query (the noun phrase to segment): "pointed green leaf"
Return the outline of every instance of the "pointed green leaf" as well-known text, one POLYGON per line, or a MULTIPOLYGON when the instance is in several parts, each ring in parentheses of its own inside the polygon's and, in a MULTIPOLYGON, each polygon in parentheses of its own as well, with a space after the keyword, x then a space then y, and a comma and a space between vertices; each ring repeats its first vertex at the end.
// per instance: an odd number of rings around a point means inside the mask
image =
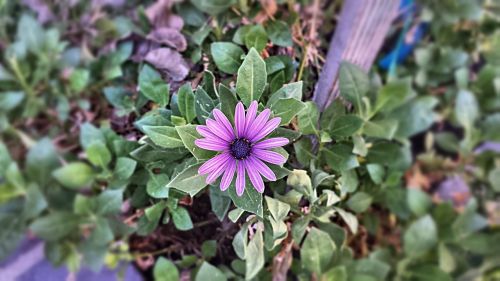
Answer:
POLYGON ((236 91, 238 95, 242 101, 246 106, 250 105, 251 101, 256 100, 258 101, 264 90, 266 83, 267 77, 266 70, 266 66, 264 61, 256 50, 252 48, 247 55, 238 71, 238 74, 236 86, 236 91))

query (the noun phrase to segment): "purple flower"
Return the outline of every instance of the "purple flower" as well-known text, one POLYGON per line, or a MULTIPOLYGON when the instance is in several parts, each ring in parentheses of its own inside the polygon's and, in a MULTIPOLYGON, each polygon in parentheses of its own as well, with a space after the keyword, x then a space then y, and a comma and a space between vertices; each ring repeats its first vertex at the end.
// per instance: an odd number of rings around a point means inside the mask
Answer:
POLYGON ((206 181, 209 185, 222 175, 220 186, 221 190, 225 191, 231 183, 236 171, 236 192, 239 197, 243 194, 245 187, 245 179, 246 173, 257 192, 263 193, 264 187, 263 177, 270 181, 276 181, 276 176, 272 171, 263 161, 278 165, 282 164, 287 161, 283 155, 268 149, 284 146, 288 143, 288 139, 281 137, 262 140, 279 126, 281 119, 278 117, 268 120, 272 111, 265 109, 257 117, 257 102, 253 100, 246 113, 241 101, 236 105, 234 121, 234 128, 226 116, 219 109, 214 109, 213 114, 216 120, 206 119, 206 126, 200 125, 195 129, 205 138, 196 140, 194 144, 203 149, 222 152, 203 164, 199 169, 199 174, 208 174, 206 181))

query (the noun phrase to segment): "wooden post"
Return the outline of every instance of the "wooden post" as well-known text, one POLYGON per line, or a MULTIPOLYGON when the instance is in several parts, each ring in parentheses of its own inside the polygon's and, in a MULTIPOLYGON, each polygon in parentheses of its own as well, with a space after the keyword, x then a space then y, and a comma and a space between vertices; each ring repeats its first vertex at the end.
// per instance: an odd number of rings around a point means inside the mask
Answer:
POLYGON ((327 57, 318 81, 313 98, 321 112, 339 95, 338 76, 339 66, 342 61, 347 61, 355 64, 368 71, 372 65, 383 43, 393 21, 396 18, 400 0, 346 0, 343 5, 339 21, 330 44, 327 57))

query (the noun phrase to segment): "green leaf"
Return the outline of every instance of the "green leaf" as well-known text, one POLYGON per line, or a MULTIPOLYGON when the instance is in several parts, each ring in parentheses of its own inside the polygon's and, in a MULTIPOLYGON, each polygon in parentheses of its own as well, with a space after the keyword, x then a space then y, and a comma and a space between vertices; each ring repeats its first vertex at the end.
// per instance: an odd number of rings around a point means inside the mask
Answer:
POLYGON ((359 226, 358 220, 355 215, 340 208, 338 208, 334 207, 334 210, 338 212, 338 213, 345 223, 346 223, 353 234, 356 234, 358 229, 358 224, 359 226))
POLYGON ((305 108, 306 108, 306 104, 298 100, 294 99, 281 99, 273 104, 270 108, 274 115, 274 117, 280 117, 281 119, 280 125, 288 125, 296 115, 300 112, 305 108))
POLYGON ((168 103, 170 98, 169 91, 169 85, 164 81, 159 73, 153 68, 147 64, 144 64, 139 74, 139 80, 138 82, 141 93, 149 99, 156 103, 161 107, 165 107, 168 103))
POLYGON ((346 114, 346 108, 341 99, 336 99, 322 112, 320 120, 320 124, 321 128, 325 130, 329 130, 333 129, 333 125, 336 119, 346 114))
POLYGON ((44 45, 45 39, 45 33, 42 27, 39 23, 35 18, 28 14, 23 14, 19 20, 18 24, 17 29, 16 39, 24 45, 31 52, 36 54, 41 52, 43 50, 40 47, 44 45))
POLYGON ((388 117, 395 120, 398 120, 399 124, 396 134, 399 137, 406 138, 424 131, 430 127, 437 118, 437 116, 432 109, 438 104, 438 100, 434 97, 430 96, 422 97, 411 100, 407 103, 390 113, 388 117))
POLYGON ((218 95, 215 83, 215 78, 214 74, 210 71, 209 70, 205 70, 203 74, 203 83, 202 87, 211 98, 216 98, 219 96, 218 95))
POLYGON ((362 99, 368 92, 370 88, 370 82, 367 74, 359 67, 353 64, 346 62, 342 62, 340 68, 339 79, 340 95, 355 106, 357 112, 363 112, 363 106, 362 99))
POLYGON ((193 228, 193 224, 189 215, 189 212, 183 207, 178 207, 176 208, 171 210, 171 213, 174 224, 176 228, 182 231, 186 231, 191 229, 193 228))
POLYGON ((366 167, 368 171, 370 177, 374 183, 378 184, 382 183, 383 180, 385 175, 385 171, 383 166, 378 164, 367 164, 366 167))
POLYGON ((297 191, 303 194, 313 198, 315 197, 315 192, 312 188, 312 184, 311 180, 309 176, 305 170, 300 170, 294 169, 289 175, 287 179, 287 185, 291 186, 293 188, 297 191))
POLYGON ((308 138, 302 138, 298 141, 293 143, 294 148, 297 159, 300 163, 302 166, 307 167, 309 166, 311 160, 316 159, 316 155, 312 152, 312 141, 308 138))
POLYGON ((90 123, 86 122, 87 123, 82 124, 80 128, 80 144, 84 147, 82 148, 87 149, 92 143, 97 142, 106 143, 106 139, 102 131, 101 130, 90 123))
POLYGON ((278 91, 284 85, 286 81, 285 79, 285 75, 284 71, 279 71, 279 72, 274 74, 269 77, 270 82, 269 83, 269 91, 272 93, 278 91))
POLYGON ((271 96, 268 101, 267 105, 273 112, 275 117, 281 117, 281 125, 285 125, 291 122, 291 121, 299 112, 303 110, 306 106, 301 100, 302 96, 302 86, 303 84, 301 80, 300 82, 296 82, 285 85, 273 94, 271 96))
POLYGON ((300 101, 302 99, 303 93, 303 83, 304 82, 301 81, 297 82, 291 83, 284 85, 277 91, 271 95, 268 101, 267 105, 269 106, 275 103, 281 99, 288 99, 292 98, 300 101))
POLYGON ((258 101, 264 90, 266 83, 267 77, 266 70, 266 66, 264 61, 256 50, 252 48, 247 55, 238 71, 238 75, 236 85, 236 91, 238 95, 242 101, 246 106, 250 105, 251 101, 256 100, 258 101))
POLYGON ((394 136, 398 128, 399 124, 397 120, 387 119, 383 119, 381 120, 370 120, 365 123, 362 131, 364 135, 371 137, 381 138, 391 140, 394 136))
POLYGON ((364 120, 356 115, 344 115, 339 117, 334 121, 329 133, 333 136, 342 137, 346 137, 351 136, 355 133, 363 126, 364 120))
POLYGON ((448 281, 457 280, 455 279, 454 279, 448 274, 444 272, 438 267, 434 265, 430 265, 426 264, 424 265, 420 265, 411 269, 411 271, 407 272, 408 276, 413 280, 418 281, 448 281))
POLYGON ((295 244, 300 245, 301 242, 306 232, 308 226, 311 220, 309 216, 303 216, 298 218, 293 222, 291 231, 293 240, 295 241, 295 244))
POLYGON ((157 109, 155 109, 148 112, 144 115, 138 120, 134 122, 134 126, 136 127, 143 132, 144 132, 144 126, 171 126, 173 125, 171 121, 172 115, 172 111, 167 109, 159 108, 157 109))
POLYGON ((416 188, 408 188, 407 193, 407 201, 409 209, 416 215, 418 216, 422 216, 426 214, 431 206, 432 205, 432 201, 428 194, 421 190, 416 188))
POLYGON ((7 92, 4 92, 0 93, 0 110, 3 112, 7 112, 13 109, 19 105, 23 100, 25 96, 25 93, 20 91, 11 91, 7 92))
POLYGON ((70 76, 69 79, 71 89, 77 93, 83 91, 88 84, 90 79, 90 74, 89 70, 85 69, 76 69, 72 71, 70 76))
POLYGON ((106 99, 118 110, 117 112, 118 116, 123 116, 133 111, 135 107, 133 97, 132 99, 133 94, 127 89, 123 87, 107 87, 103 89, 106 99))
POLYGON ((200 10, 211 15, 215 15, 220 14, 220 13, 225 11, 237 1, 234 0, 193 0, 190 2, 200 10))
POLYGON ((179 110, 188 123, 192 121, 193 121, 196 116, 195 103, 195 96, 192 90, 190 83, 187 83, 182 86, 179 89, 177 93, 178 97, 178 104, 179 110))
POLYGON ((232 244, 234 250, 237 255, 240 259, 245 259, 246 257, 247 250, 248 232, 248 223, 244 223, 241 228, 236 234, 233 239, 232 244))
POLYGON ((237 73, 239 68, 241 64, 241 59, 245 52, 237 45, 233 43, 229 42, 215 42, 211 44, 211 51, 212 57, 217 67, 222 71, 229 74, 233 74, 237 73))
POLYGON ((172 148, 183 147, 184 145, 183 141, 181 140, 179 135, 174 127, 166 126, 143 126, 143 129, 146 135, 157 145, 161 147, 168 148, 172 148))
POLYGON ((228 214, 228 218, 234 223, 236 223, 244 212, 245 212, 244 210, 237 207, 235 209, 231 210, 228 214))
POLYGON ((201 164, 196 164, 188 167, 173 178, 171 180, 166 186, 170 188, 175 188, 189 194, 192 197, 200 191, 207 185, 205 181, 207 175, 199 175, 198 170, 201 164))
POLYGON ((52 173, 53 177, 61 184, 65 187, 72 189, 78 189, 82 188, 87 187, 93 182, 95 176, 94 172, 90 166, 82 162, 74 162, 66 165, 56 170, 52 173))
POLYGON ((179 272, 177 268, 172 261, 168 260, 163 257, 159 257, 155 264, 155 265, 153 269, 153 276, 155 281, 178 281, 180 277, 179 272))
POLYGON ((204 241, 201 247, 203 257, 208 259, 216 256, 217 252, 217 241, 215 240, 207 240, 205 241, 204 241))
POLYGON ((421 255, 434 248, 437 242, 437 228, 435 223, 433 219, 430 215, 425 215, 427 216, 422 217, 411 224, 406 231, 404 235, 404 250, 407 255, 416 257, 421 255))
POLYGON ((13 80, 14 78, 10 72, 1 64, 0 65, 0 81, 6 81, 13 80))
POLYGON ((137 163, 136 161, 127 157, 119 157, 116 162, 114 170, 114 174, 118 179, 123 180, 127 179, 131 177, 136 167, 137 163))
POLYGON ((175 128, 178 134, 183 142, 185 147, 199 160, 204 160, 212 158, 216 153, 212 151, 202 149, 195 145, 195 140, 198 139, 203 138, 196 130, 196 125, 186 125, 182 126, 176 126, 175 128))
POLYGON ((315 273, 319 276, 325 271, 326 271, 327 267, 331 260, 336 249, 336 246, 327 233, 314 227, 312 227, 307 236, 304 242, 300 251, 301 260, 302 266, 310 272, 315 273))
POLYGON ((86 148, 86 153, 89 161, 95 166, 98 166, 105 169, 110 162, 111 160, 111 154, 106 146, 103 142, 99 141, 96 141, 92 143, 86 148))
POLYGON ((352 149, 349 145, 343 144, 335 144, 329 149, 323 149, 322 152, 328 165, 333 169, 337 171, 344 171, 352 169, 358 167, 359 165, 358 161, 355 155, 351 153, 352 149))
POLYGON ((166 184, 168 184, 170 179, 169 178, 166 174, 150 174, 150 177, 148 181, 146 187, 147 194, 154 198, 168 198, 169 193, 169 189, 166 184))
POLYGON ((21 200, 13 200, 5 203, 0 204, 0 224, 3 226, 0 229, 0 260, 4 261, 17 247, 23 238, 26 231, 26 223, 23 219, 19 219, 19 215, 22 211, 23 205, 21 200))
POLYGON ((366 193, 362 192, 356 192, 347 202, 347 206, 352 210, 357 213, 360 213, 366 211, 370 206, 373 200, 372 196, 366 193))
POLYGON ((26 189, 26 203, 24 204, 24 208, 22 216, 28 219, 34 218, 40 215, 41 212, 47 208, 48 203, 42 192, 39 187, 35 184, 30 184, 26 189))
POLYGON ((249 280, 257 276, 257 275, 263 267, 265 262, 264 251, 264 245, 262 233, 262 230, 258 229, 257 230, 253 237, 250 241, 247 248, 247 252, 245 262, 246 260, 246 265, 245 280, 249 280))
POLYGON ((286 216, 287 216, 290 209, 290 205, 286 203, 284 203, 276 199, 266 196, 265 195, 266 204, 269 211, 274 219, 274 220, 279 221, 284 220, 286 216))
POLYGON ((228 211, 231 204, 231 199, 225 195, 225 193, 220 190, 219 187, 215 186, 211 186, 210 189, 210 200, 212 212, 214 213, 221 222, 223 221, 228 211))
POLYGON ((210 117, 212 111, 216 106, 215 102, 210 97, 203 88, 199 87, 198 87, 195 94, 195 109, 197 117, 198 120, 200 124, 204 124, 206 119, 210 117))
POLYGON ((227 279, 223 272, 216 267, 205 261, 204 261, 198 271, 196 275, 195 281, 204 281, 208 280, 213 281, 226 281, 227 279))
POLYGON ((411 163, 411 154, 409 154, 408 147, 402 147, 398 144, 393 142, 387 142, 382 142, 374 143, 370 149, 368 154, 366 158, 368 162, 385 165, 393 169, 401 170, 405 170, 411 163))
POLYGON ((30 149, 26 157, 26 170, 29 177, 32 181, 36 181, 41 187, 45 187, 51 179, 51 174, 54 169, 59 166, 59 161, 57 153, 55 148, 50 139, 44 138, 37 143, 30 149))
POLYGON ((293 46, 293 42, 292 37, 290 30, 291 30, 289 26, 286 22, 278 20, 274 20, 276 21, 271 21, 266 27, 267 32, 271 41, 276 45, 284 47, 288 47, 293 46))
POLYGON ((119 213, 123 202, 123 190, 119 189, 112 190, 105 190, 95 198, 96 206, 96 213, 100 215, 106 215, 115 214, 119 213))
POLYGON ((351 193, 357 190, 359 183, 358 177, 356 171, 353 169, 349 169, 351 170, 346 170, 341 172, 341 176, 340 180, 341 190, 344 193, 351 193))
POLYGON ((277 246, 281 244, 284 239, 288 236, 288 231, 287 224, 281 220, 277 222, 272 216, 268 216, 268 220, 264 221, 265 228, 264 229, 264 242, 266 250, 273 250, 277 246))
POLYGON ((56 241, 61 239, 68 235, 73 231, 76 230, 79 223, 79 217, 71 213, 61 212, 55 212, 50 214, 36 219, 30 226, 31 231, 38 237, 48 241, 56 241))
POLYGON ((226 86, 223 83, 219 84, 219 99, 221 103, 221 111, 227 116, 231 123, 233 123, 235 112, 235 108, 238 101, 234 92, 226 86))
POLYGON ((309 101, 305 103, 306 107, 298 114, 298 125, 302 134, 305 135, 311 134, 318 135, 319 133, 317 129, 319 116, 319 112, 317 107, 315 103, 311 101, 309 101))
POLYGON ((403 79, 405 80, 392 81, 382 87, 377 94, 377 98, 374 111, 388 112, 400 106, 416 95, 411 86, 411 79, 403 79))
POLYGON ((244 41, 245 45, 248 49, 254 48, 259 52, 261 52, 266 46, 268 39, 267 34, 264 28, 260 25, 254 25, 247 31, 244 37, 244 41))
POLYGON ((465 129, 469 130, 473 128, 475 122, 479 116, 479 107, 476 99, 473 93, 463 89, 459 91, 455 103, 455 116, 457 120, 465 129))
POLYGON ((248 212, 253 213, 259 216, 259 217, 263 217, 263 211, 262 194, 256 191, 247 179, 244 193, 241 197, 236 194, 236 190, 235 181, 232 182, 227 191, 226 191, 231 198, 233 202, 237 207, 242 209, 248 212))
MULTIPOLYGON (((348 274, 345 266, 337 266, 330 269, 322 275, 322 280, 339 281, 348 281, 348 274)), ((366 280, 364 281, 369 281, 370 279, 366 280)))
POLYGON ((488 174, 488 180, 490 184, 494 191, 499 192, 500 192, 500 167, 496 167, 496 168, 491 170, 488 174))
POLYGON ((265 59, 266 66, 266 69, 267 75, 271 75, 285 68, 285 64, 276 56, 271 56, 265 59))

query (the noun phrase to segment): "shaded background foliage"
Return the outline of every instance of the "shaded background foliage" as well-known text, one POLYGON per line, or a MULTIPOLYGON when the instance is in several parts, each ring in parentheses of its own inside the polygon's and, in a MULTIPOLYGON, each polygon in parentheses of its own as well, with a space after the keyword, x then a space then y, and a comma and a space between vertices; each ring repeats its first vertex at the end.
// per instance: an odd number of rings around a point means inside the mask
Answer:
POLYGON ((368 73, 345 61, 340 70, 340 97, 321 113, 311 99, 342 1, 160 1, 144 3, 132 1, 25 1, 0 1, 0 223, 0 257, 5 259, 25 236, 43 239, 47 260, 76 272, 83 266, 99 271, 104 266, 115 268, 122 262, 133 262, 146 279, 175 280, 181 278, 199 280, 252 279, 298 280, 498 280, 499 266, 500 116, 500 43, 498 1, 417 1, 393 26, 380 55, 380 62, 368 73), (285 165, 272 167, 279 181, 267 183, 265 194, 259 194, 248 184, 243 198, 235 195, 234 182, 227 192, 221 192, 216 185, 208 187, 196 169, 214 153, 196 148, 193 141, 199 137, 194 125, 203 124, 215 107, 232 117, 238 99, 247 105, 254 98, 283 120, 275 135, 290 138, 291 144, 278 151, 289 158, 285 165), (390 52, 396 50, 397 63, 383 64, 390 52), (409 49, 406 56, 399 57, 401 37, 409 49))

